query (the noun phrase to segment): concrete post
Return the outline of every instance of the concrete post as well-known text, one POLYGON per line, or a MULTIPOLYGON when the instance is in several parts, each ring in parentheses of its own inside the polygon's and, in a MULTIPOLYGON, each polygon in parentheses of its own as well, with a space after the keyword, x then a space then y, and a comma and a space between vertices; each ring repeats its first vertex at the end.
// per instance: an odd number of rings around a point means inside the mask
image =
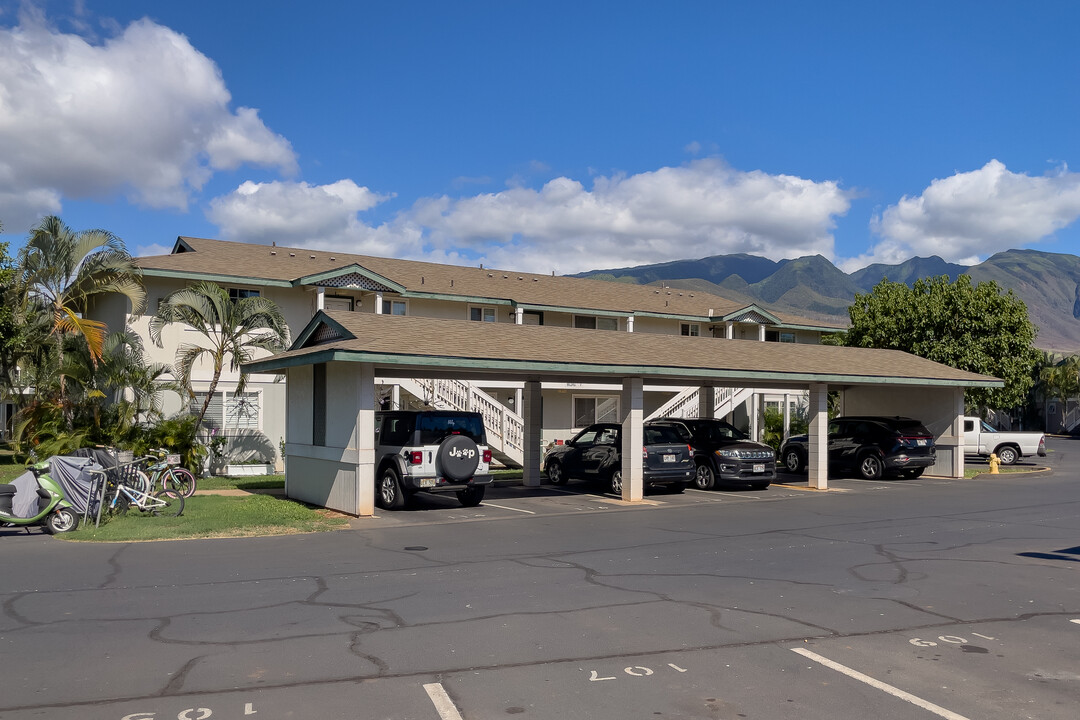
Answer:
POLYGON ((785 393, 783 397, 783 428, 782 433, 783 441, 786 441, 790 435, 790 422, 791 418, 790 413, 790 393, 785 393))
POLYGON ((952 477, 962 479, 965 475, 965 460, 964 447, 965 443, 964 432, 964 419, 966 412, 964 397, 964 392, 962 388, 954 388, 955 411, 956 415, 952 427, 952 434, 955 444, 952 463, 952 477))
POLYGON ((522 325, 523 323, 523 319, 524 309, 520 307, 515 309, 515 324, 522 325))
POLYGON ((357 503, 356 514, 360 516, 374 516, 375 480, 375 409, 376 400, 374 367, 369 363, 358 363, 356 437, 358 461, 357 470, 357 503))
POLYGON ((316 310, 319 311, 325 310, 325 287, 320 286, 316 288, 316 310))
POLYGON ((823 490, 828 488, 828 388, 826 384, 816 383, 810 386, 808 411, 809 417, 809 450, 807 463, 809 487, 823 490))
POLYGON ((383 314, 383 292, 375 292, 375 314, 383 314))
POLYGON ((391 386, 391 410, 401 410, 401 390, 400 385, 396 384, 391 386))
POLYGON ((517 409, 524 419, 523 478, 523 485, 527 487, 537 487, 541 485, 542 441, 542 405, 541 382, 533 380, 525 381, 523 396, 517 409))
POLYGON ((710 419, 714 417, 715 411, 717 390, 715 386, 703 386, 699 388, 699 403, 697 417, 700 418, 710 419))
POLYGON ((749 409, 750 435, 753 440, 760 442, 761 436, 761 395, 755 391, 751 396, 749 409))
POLYGON ((766 326, 763 324, 759 324, 758 329, 758 340, 762 342, 766 341, 766 326))
POLYGON ((628 377, 623 379, 622 402, 622 445, 621 449, 622 469, 622 500, 630 502, 643 500, 643 474, 642 449, 644 445, 643 430, 643 379, 639 377, 628 377))
POLYGON ((627 332, 634 332, 634 317, 635 316, 631 315, 627 317, 627 332))
POLYGON ((725 337, 730 340, 734 338, 734 321, 727 321, 725 328, 725 337))

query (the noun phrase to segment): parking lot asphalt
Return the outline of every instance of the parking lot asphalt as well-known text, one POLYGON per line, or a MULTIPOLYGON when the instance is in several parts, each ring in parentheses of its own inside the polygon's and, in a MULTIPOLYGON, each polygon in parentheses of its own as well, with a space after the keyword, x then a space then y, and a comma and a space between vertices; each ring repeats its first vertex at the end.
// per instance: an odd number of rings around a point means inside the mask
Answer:
POLYGON ((1075 440, 1049 440, 1048 473, 955 480, 867 481, 834 478, 827 493, 779 484, 761 492, 651 493, 640 507, 573 485, 532 493, 500 487, 478 508, 460 509, 450 496, 343 531, 302 536, 110 545, 74 544, 37 534, 0 532, 0 651, 5 668, 0 717, 128 720, 248 718, 600 718, 953 718, 1074 718, 1080 701, 1080 469, 1075 440))

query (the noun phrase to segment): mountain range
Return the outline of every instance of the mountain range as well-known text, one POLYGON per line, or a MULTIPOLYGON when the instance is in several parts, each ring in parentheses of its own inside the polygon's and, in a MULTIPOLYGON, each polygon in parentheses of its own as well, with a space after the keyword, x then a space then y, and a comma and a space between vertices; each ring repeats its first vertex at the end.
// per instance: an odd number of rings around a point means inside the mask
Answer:
POLYGON ((1021 249, 998 253, 978 265, 966 266, 947 262, 939 257, 913 258, 896 265, 874 264, 847 274, 820 255, 777 261, 744 254, 719 255, 695 260, 683 260, 625 268, 589 271, 575 276, 641 284, 658 284, 710 293, 817 320, 847 324, 847 309, 857 293, 867 293, 884 278, 912 285, 917 278, 947 275, 952 281, 961 274, 968 274, 974 282, 995 281, 1004 289, 1012 289, 1026 303, 1031 320, 1040 328, 1035 344, 1042 349, 1070 353, 1080 352, 1080 256, 1021 249))

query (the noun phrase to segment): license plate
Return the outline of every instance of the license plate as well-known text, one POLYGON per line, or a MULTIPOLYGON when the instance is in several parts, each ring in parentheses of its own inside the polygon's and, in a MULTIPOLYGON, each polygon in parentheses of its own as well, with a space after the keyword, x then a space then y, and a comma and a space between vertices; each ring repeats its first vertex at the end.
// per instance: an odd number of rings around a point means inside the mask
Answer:
POLYGON ((752 470, 753 473, 765 473, 765 464, 754 464, 752 470))
POLYGON ((437 483, 437 479, 433 477, 428 477, 426 478, 420 478, 420 483, 419 483, 421 487, 435 487, 437 483))
POLYGON ((927 444, 927 440, 923 439, 917 439, 916 442, 918 446, 926 446, 927 444))
POLYGON ((673 463, 677 461, 676 455, 672 454, 663 454, 663 463, 673 463))

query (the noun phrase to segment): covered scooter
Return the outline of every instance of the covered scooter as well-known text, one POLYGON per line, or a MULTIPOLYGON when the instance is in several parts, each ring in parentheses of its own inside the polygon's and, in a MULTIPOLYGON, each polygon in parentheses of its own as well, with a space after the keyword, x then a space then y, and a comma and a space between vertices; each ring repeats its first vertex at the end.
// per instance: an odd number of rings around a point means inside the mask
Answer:
POLYGON ((60 483, 49 475, 53 460, 63 460, 67 458, 52 458, 29 467, 27 472, 19 476, 10 484, 0 484, 0 523, 16 526, 30 526, 41 525, 51 534, 70 532, 78 527, 79 515, 60 483))

